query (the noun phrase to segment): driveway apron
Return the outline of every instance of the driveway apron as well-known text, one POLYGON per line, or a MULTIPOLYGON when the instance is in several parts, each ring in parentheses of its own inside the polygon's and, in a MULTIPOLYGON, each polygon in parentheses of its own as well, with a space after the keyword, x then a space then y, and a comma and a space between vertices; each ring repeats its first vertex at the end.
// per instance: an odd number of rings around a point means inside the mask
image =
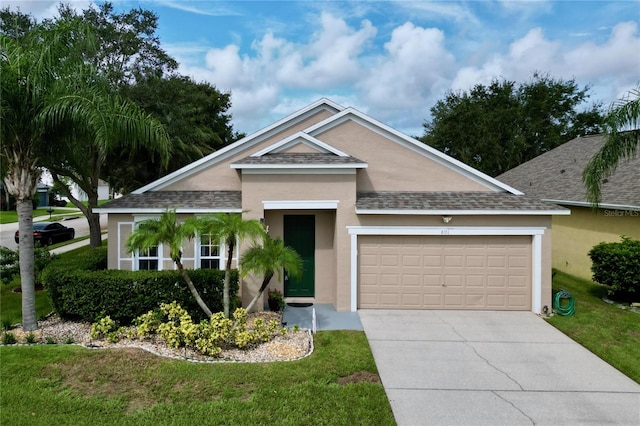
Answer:
POLYGON ((564 425, 591 424, 640 425, 640 386, 531 312, 360 310, 359 315, 373 353, 378 370, 398 425, 564 425))

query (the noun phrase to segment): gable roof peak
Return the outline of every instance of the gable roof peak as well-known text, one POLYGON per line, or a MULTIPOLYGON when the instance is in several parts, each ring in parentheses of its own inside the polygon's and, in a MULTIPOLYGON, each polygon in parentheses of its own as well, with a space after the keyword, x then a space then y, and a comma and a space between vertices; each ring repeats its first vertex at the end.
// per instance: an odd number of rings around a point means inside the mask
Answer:
POLYGON ((273 154, 280 153, 293 146, 300 144, 306 145, 319 152, 319 153, 332 154, 342 157, 348 157, 349 155, 338 149, 303 132, 298 132, 290 136, 261 150, 254 153, 250 157, 260 157, 269 154, 273 154))
POLYGON ((324 97, 279 120, 274 123, 212 153, 142 187, 132 191, 132 193, 139 194, 149 191, 158 190, 176 181, 199 171, 215 163, 221 159, 233 153, 252 146, 274 134, 298 123, 318 112, 324 110, 335 114, 345 109, 344 107, 324 97))

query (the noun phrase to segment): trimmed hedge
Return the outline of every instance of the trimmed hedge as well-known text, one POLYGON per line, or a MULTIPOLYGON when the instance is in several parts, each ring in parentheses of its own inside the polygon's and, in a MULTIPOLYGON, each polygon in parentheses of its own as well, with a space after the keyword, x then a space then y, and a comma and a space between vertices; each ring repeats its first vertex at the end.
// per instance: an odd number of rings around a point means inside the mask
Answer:
MULTIPOLYGON (((151 310, 157 309, 161 303, 170 303, 175 301, 186 309, 194 319, 203 319, 207 317, 197 304, 178 271, 137 271, 99 270, 102 263, 99 249, 77 257, 74 261, 54 262, 43 271, 43 280, 56 313, 66 319, 82 319, 94 322, 107 315, 122 324, 128 324, 135 318, 151 310)), ((222 311, 222 291, 225 271, 213 270, 189 270, 187 272, 205 302, 213 312, 222 311)), ((230 289, 231 312, 239 305, 238 294, 238 273, 233 269, 230 289)))
POLYGON ((640 241, 631 239, 623 236, 621 242, 611 243, 600 243, 593 247, 588 253, 592 261, 593 280, 609 287, 608 293, 614 299, 619 301, 636 302, 640 301, 640 241))

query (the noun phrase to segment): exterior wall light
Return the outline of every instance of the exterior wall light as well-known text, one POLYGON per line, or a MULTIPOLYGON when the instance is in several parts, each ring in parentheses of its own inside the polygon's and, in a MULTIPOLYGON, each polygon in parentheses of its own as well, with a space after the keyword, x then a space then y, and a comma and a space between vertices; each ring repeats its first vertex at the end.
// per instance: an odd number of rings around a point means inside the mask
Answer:
POLYGON ((452 217, 450 216, 442 216, 442 221, 446 224, 448 224, 452 219, 452 217))

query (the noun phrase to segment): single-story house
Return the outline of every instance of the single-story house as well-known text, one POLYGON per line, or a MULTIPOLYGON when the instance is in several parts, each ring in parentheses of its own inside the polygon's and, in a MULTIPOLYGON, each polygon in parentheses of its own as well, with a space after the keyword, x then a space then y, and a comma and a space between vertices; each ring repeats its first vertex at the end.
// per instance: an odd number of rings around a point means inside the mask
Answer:
MULTIPOLYGON (((98 200, 107 200, 111 198, 111 192, 110 188, 109 183, 99 178, 97 188, 98 200)), ((87 201, 88 197, 86 193, 75 183, 71 187, 72 195, 77 199, 81 201, 87 201)))
MULTIPOLYGON (((144 253, 126 253, 125 243, 137 222, 158 215, 168 208, 175 208, 182 217, 218 212, 245 213, 245 217, 263 220, 271 237, 280 237, 303 257, 305 267, 303 279, 271 283, 271 287, 282 290, 287 301, 332 303, 338 311, 355 311, 359 309, 457 309, 545 311, 551 304, 551 216, 569 214, 569 210, 535 199, 450 157, 350 107, 346 108, 323 98, 265 128, 96 210, 108 214, 108 268, 129 270, 175 268, 163 247, 144 253)), ((205 235, 184 245, 184 264, 190 268, 224 268, 224 251, 205 235)), ((241 300, 246 304, 256 293, 260 282, 246 279, 241 284, 241 300)))
POLYGON ((640 156, 620 162, 614 174, 603 181, 602 198, 597 210, 586 200, 586 190, 582 180, 582 173, 588 162, 600 149, 604 144, 604 137, 599 135, 576 138, 562 145, 508 171, 496 178, 529 195, 551 203, 569 208, 571 212, 571 216, 554 216, 552 220, 553 231, 552 258, 553 267, 582 278, 591 279, 591 261, 588 255, 589 250, 598 243, 620 241, 621 234, 636 239, 640 239, 640 156))

